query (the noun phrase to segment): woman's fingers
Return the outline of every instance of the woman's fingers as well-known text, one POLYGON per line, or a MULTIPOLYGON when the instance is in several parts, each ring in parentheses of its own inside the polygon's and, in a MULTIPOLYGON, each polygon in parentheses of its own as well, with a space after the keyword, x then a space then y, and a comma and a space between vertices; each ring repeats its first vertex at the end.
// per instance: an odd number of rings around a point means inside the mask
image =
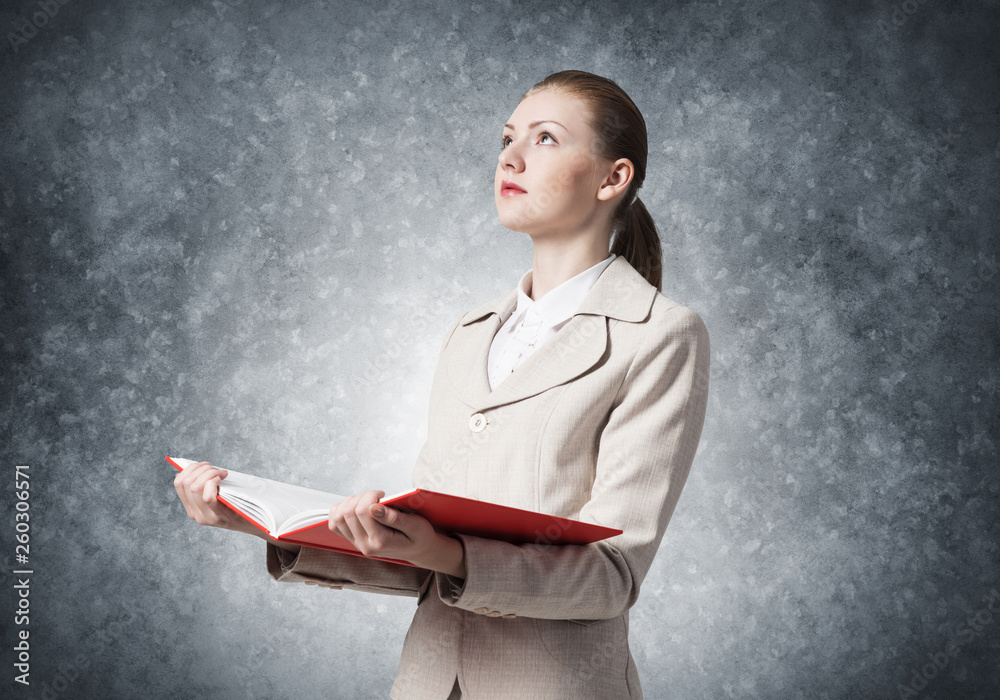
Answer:
POLYGON ((341 513, 344 523, 350 532, 352 543, 364 554, 376 553, 383 544, 384 537, 383 526, 370 515, 370 506, 385 495, 384 491, 371 490, 354 497, 348 502, 341 504, 341 513))
POLYGON ((191 483, 191 492, 195 494, 203 494, 206 486, 210 480, 222 474, 222 470, 209 466, 205 466, 200 468, 198 472, 193 475, 191 483))
POLYGON ((360 528, 364 531, 368 544, 377 546, 381 544, 384 534, 383 529, 385 526, 378 522, 370 513, 370 508, 372 504, 378 502, 381 497, 384 497, 385 492, 372 490, 364 493, 359 500, 355 508, 355 516, 360 528))
POLYGON ((208 462, 199 462, 188 465, 180 474, 175 477, 175 487, 178 488, 178 492, 189 496, 195 492, 194 488, 200 476, 213 469, 208 462))
POLYGON ((213 501, 218 491, 219 484, 228 472, 210 467, 203 472, 195 481, 192 490, 196 493, 200 492, 204 502, 209 503, 213 501))
POLYGON ((198 470, 201 467, 209 462, 199 462, 190 464, 177 474, 174 479, 175 489, 181 497, 187 492, 187 487, 192 477, 198 470))
POLYGON ((356 511, 361 495, 353 496, 342 505, 340 515, 343 523, 340 528, 342 534, 346 537, 362 551, 366 553, 363 548, 366 542, 367 534, 362 525, 358 522, 356 511))
POLYGON ((379 546, 379 539, 382 535, 381 530, 384 526, 371 516, 369 509, 372 503, 376 503, 379 499, 385 495, 384 491, 373 490, 346 498, 331 508, 329 522, 330 529, 346 538, 363 553, 367 554, 372 551, 372 545, 379 546))
POLYGON ((216 499, 218 492, 218 488, 222 478, 221 476, 216 475, 206 482, 202 490, 203 498, 204 502, 210 503, 216 499))
POLYGON ((197 462, 189 465, 175 477, 175 488, 189 517, 200 524, 228 528, 232 522, 229 510, 226 506, 217 500, 218 485, 229 472, 210 466, 209 462, 197 462))
POLYGON ((331 530, 349 539, 352 537, 350 529, 347 526, 343 514, 353 507, 353 503, 357 496, 349 496, 331 508, 329 519, 329 526, 331 530))
POLYGON ((201 498, 202 502, 207 502, 211 499, 205 499, 205 490, 208 483, 222 474, 222 470, 212 467, 206 463, 198 467, 185 482, 186 490, 191 497, 196 498, 201 498))
POLYGON ((190 464, 175 476, 174 483, 176 491, 189 517, 199 524, 261 536, 261 529, 251 524, 217 498, 221 482, 228 474, 227 470, 213 467, 207 462, 198 462, 190 464))
POLYGON ((208 462, 200 462, 190 464, 182 471, 176 475, 174 481, 175 489, 190 518, 196 519, 197 508, 195 504, 196 499, 192 498, 191 482, 201 469, 208 465, 208 462))

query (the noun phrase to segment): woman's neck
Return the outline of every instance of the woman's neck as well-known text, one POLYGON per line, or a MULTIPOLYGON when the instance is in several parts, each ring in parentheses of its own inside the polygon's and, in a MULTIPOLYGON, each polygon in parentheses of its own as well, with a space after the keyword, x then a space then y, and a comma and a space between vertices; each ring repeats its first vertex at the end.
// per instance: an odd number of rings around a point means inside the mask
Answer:
POLYGON ((540 300, 547 292, 607 258, 610 254, 606 246, 567 245, 543 247, 536 244, 534 256, 531 287, 527 292, 534 302, 540 300))

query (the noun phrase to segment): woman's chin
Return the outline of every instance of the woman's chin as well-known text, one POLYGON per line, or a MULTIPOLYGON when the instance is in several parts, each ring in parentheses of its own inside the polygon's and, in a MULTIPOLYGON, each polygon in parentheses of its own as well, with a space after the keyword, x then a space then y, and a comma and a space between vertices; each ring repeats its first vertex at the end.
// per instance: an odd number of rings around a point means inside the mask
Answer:
POLYGON ((513 215, 511 212, 498 208, 498 216, 500 224, 511 231, 526 233, 526 228, 530 228, 530 224, 526 217, 513 215))
POLYGON ((540 220, 536 209, 535 216, 528 215, 524 208, 516 206, 504 206, 505 203, 501 203, 497 208, 499 221, 506 228, 518 232, 531 234, 546 223, 540 220))

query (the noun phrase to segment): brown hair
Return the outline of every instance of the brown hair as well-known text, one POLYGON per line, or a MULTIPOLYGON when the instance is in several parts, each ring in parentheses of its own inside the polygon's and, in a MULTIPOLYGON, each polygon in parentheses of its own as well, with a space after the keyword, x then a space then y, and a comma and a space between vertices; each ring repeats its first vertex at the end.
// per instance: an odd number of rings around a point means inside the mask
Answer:
POLYGON ((567 70, 551 74, 537 83, 522 96, 521 101, 540 90, 551 89, 573 94, 587 106, 592 130, 597 135, 592 150, 595 156, 611 161, 624 157, 632 161, 634 172, 629 188, 613 215, 612 223, 615 233, 610 251, 625 258, 651 284, 661 291, 662 265, 660 240, 654 221, 637 194, 645 177, 648 148, 646 126, 642 114, 624 90, 610 79, 579 70, 567 70))

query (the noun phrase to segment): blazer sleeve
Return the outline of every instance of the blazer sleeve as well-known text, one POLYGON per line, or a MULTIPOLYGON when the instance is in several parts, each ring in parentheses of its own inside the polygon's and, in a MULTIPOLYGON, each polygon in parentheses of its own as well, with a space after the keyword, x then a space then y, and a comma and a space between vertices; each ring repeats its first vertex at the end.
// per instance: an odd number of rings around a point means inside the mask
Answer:
POLYGON ((266 559, 267 571, 276 582, 296 582, 336 589, 349 589, 379 594, 418 597, 420 591, 432 572, 426 569, 315 548, 302 546, 297 555, 266 541, 266 559))
POLYGON ((662 322, 644 339, 626 374, 599 439, 596 473, 590 499, 581 510, 579 520, 620 528, 623 534, 587 545, 512 544, 487 538, 458 534, 464 548, 467 574, 463 582, 441 572, 434 572, 434 586, 443 603, 482 614, 487 611, 538 618, 589 621, 618 617, 636 602, 642 582, 651 565, 687 477, 699 443, 707 405, 710 357, 709 333, 698 313, 679 305, 667 311, 662 322))

